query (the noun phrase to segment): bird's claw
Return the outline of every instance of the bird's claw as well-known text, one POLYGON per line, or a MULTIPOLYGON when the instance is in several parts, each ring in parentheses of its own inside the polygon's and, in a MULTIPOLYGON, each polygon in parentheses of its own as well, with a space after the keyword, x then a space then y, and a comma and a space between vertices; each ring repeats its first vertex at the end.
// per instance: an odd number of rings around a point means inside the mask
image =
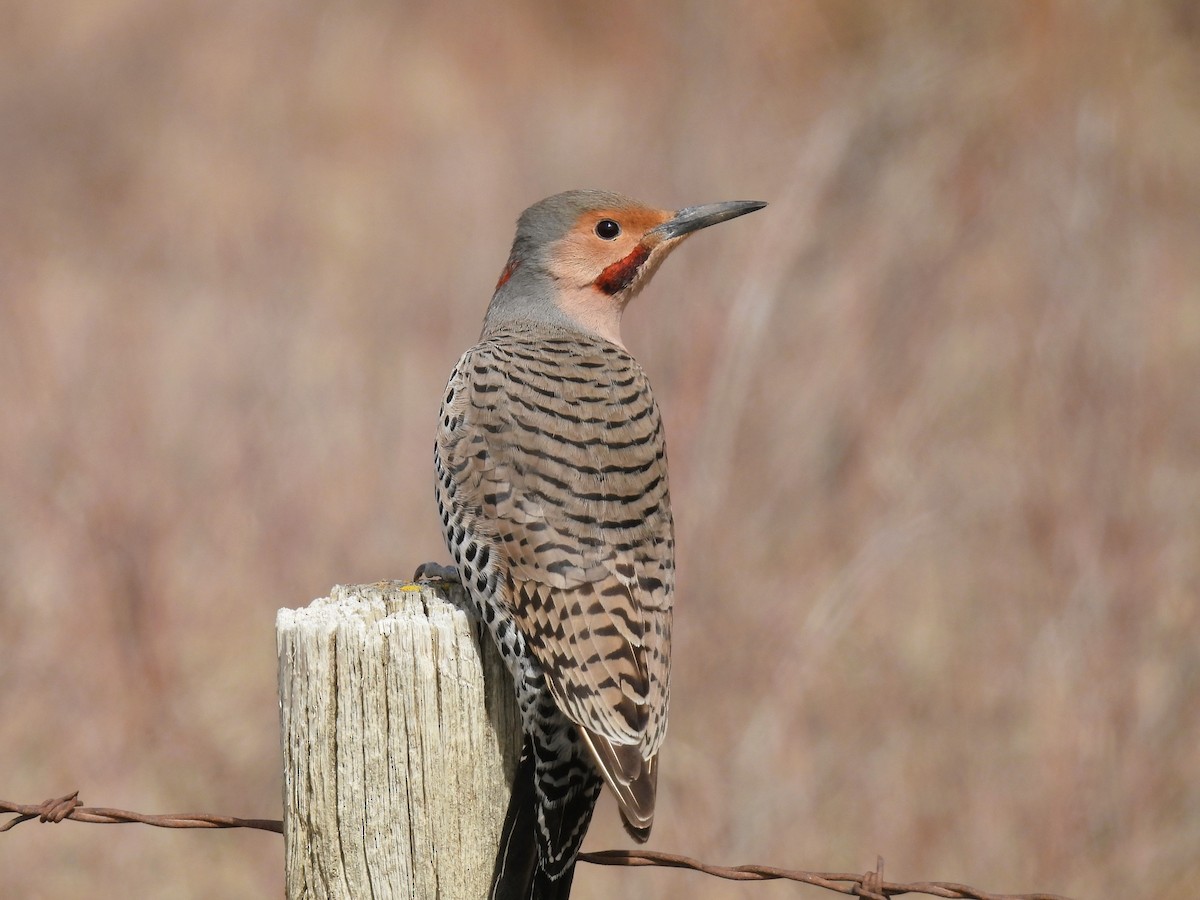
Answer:
POLYGON ((428 581, 445 582, 455 584, 462 584, 458 566, 450 565, 443 565, 431 562, 425 562, 418 566, 413 576, 413 582, 428 581))

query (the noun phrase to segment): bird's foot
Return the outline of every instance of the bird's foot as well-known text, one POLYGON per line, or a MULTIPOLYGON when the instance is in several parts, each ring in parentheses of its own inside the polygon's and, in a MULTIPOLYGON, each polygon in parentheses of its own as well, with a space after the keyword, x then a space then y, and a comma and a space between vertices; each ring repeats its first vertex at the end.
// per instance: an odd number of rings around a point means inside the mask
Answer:
POLYGON ((480 620, 478 611, 470 601, 468 597, 457 566, 427 562, 418 566, 413 576, 413 582, 435 582, 453 587, 464 588, 464 590, 451 590, 442 592, 443 596, 457 608, 466 613, 470 621, 474 623, 476 641, 481 642, 485 639, 485 627, 480 620))
POLYGON ((426 581, 434 581, 455 584, 462 584, 461 577, 457 566, 451 565, 443 565, 431 562, 425 562, 418 566, 413 576, 413 582, 426 581))

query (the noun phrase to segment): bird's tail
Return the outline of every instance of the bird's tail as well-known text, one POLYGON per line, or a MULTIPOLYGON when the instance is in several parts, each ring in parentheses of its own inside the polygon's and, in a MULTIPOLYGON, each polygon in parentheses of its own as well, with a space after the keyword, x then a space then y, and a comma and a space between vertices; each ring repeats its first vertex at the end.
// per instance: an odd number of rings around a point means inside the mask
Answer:
POLYGON ((565 791, 561 797, 549 796, 538 788, 537 758, 532 740, 527 737, 516 773, 493 872, 490 900, 568 900, 578 852, 591 817, 602 782, 596 773, 585 770, 584 785, 565 791), (544 831, 539 824, 539 804, 546 827, 544 831))
POLYGON ((512 790, 495 862, 489 900, 528 900, 537 866, 535 760, 531 741, 527 736, 514 778, 512 790))

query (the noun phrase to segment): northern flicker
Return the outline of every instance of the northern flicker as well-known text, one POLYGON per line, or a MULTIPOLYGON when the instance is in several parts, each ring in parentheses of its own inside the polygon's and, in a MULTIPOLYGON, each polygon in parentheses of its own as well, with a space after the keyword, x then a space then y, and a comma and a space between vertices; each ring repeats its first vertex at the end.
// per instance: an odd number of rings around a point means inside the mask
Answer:
POLYGON ((495 864, 491 896, 497 900, 552 900, 569 896, 576 857, 603 784, 614 792, 626 830, 639 842, 649 838, 655 806, 658 752, 667 722, 674 567, 674 540, 662 422, 649 382, 621 340, 621 313, 674 247, 699 229, 760 209, 765 202, 738 201, 663 211, 607 191, 569 191, 543 200, 521 214, 511 252, 486 313, 480 342, 461 357, 448 382, 435 443, 436 497, 446 542, 458 571, 423 565, 416 577, 451 574, 462 582, 474 611, 487 626, 514 678, 526 738, 495 864))

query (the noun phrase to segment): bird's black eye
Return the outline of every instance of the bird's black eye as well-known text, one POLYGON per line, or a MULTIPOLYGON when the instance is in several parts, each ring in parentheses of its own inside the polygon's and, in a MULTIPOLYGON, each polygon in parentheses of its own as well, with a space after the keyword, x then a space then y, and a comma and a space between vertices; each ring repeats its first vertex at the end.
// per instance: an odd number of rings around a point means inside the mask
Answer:
POLYGON ((605 218, 599 221, 595 227, 595 233, 601 238, 605 240, 614 240, 621 232, 620 226, 615 220, 605 218))

